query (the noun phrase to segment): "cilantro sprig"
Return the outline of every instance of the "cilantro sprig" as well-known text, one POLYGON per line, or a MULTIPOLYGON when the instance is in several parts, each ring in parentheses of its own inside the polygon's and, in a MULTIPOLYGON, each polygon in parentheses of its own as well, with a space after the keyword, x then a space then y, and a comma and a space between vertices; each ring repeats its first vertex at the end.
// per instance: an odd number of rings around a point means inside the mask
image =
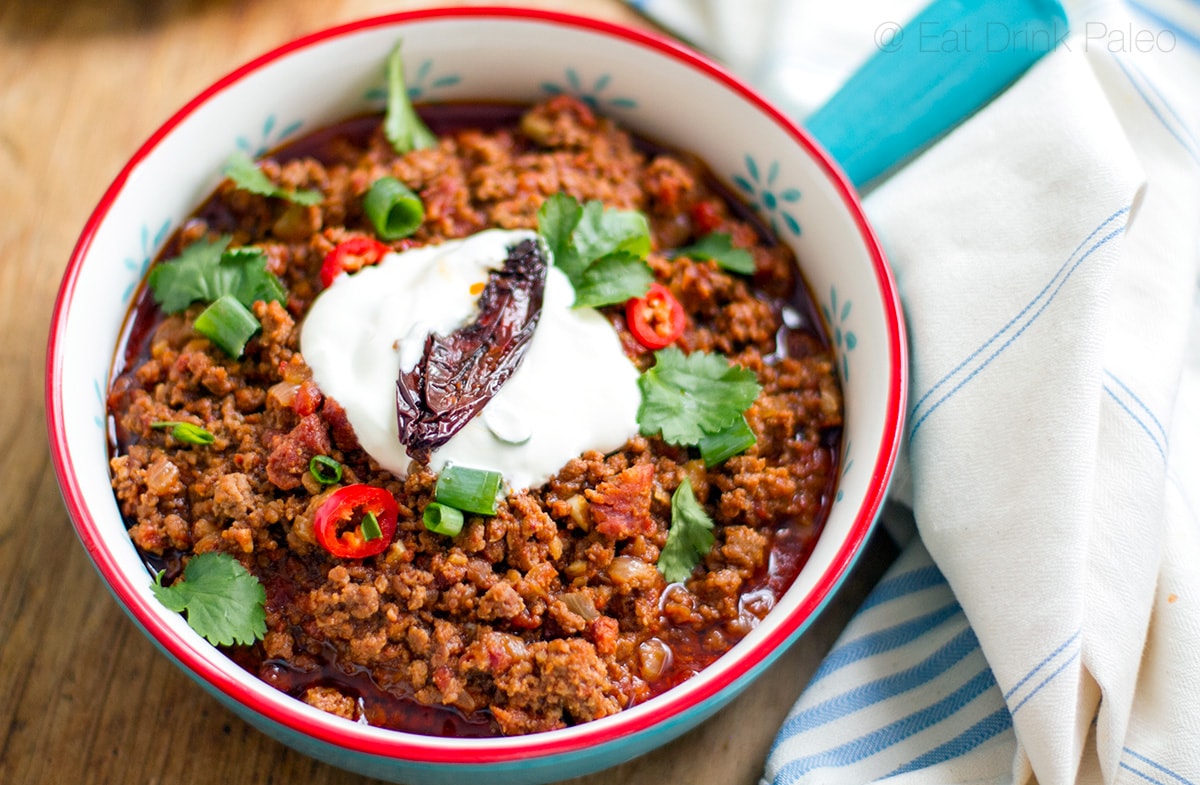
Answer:
POLYGON ((281 198, 302 205, 309 206, 321 203, 325 197, 320 191, 312 189, 295 190, 283 188, 272 181, 244 151, 237 151, 228 158, 222 173, 231 179, 238 188, 259 195, 275 198, 281 198))
POLYGON ((281 282, 266 269, 267 257, 261 249, 253 247, 229 249, 230 237, 224 236, 212 241, 199 240, 185 248, 177 258, 155 266, 150 272, 148 282, 155 300, 166 313, 175 313, 183 310, 195 301, 212 303, 224 295, 231 295, 248 308, 257 300, 285 302, 286 292, 281 282))
POLYGON ((167 587, 162 584, 163 570, 156 575, 151 589, 157 599, 170 610, 186 614, 187 624, 214 645, 250 644, 266 634, 264 586, 241 563, 227 553, 207 552, 192 557, 185 566, 182 579, 167 587))
POLYGON ((684 582, 712 547, 715 541, 713 521, 696 498, 690 482, 686 477, 673 494, 671 502, 671 522, 666 543, 661 551, 656 566, 668 582, 684 582))
POLYGON ((756 265, 753 255, 746 249, 732 246, 732 237, 727 233, 713 232, 701 238, 694 244, 678 249, 675 255, 702 260, 712 260, 721 268, 740 274, 749 275, 755 273, 756 265))
POLYGON ((546 200, 538 211, 538 231, 554 259, 554 264, 565 273, 575 289, 574 307, 596 307, 623 302, 645 295, 654 279, 653 274, 645 260, 650 250, 649 224, 641 213, 607 208, 597 199, 582 205, 572 196, 560 192, 546 200))
POLYGON ((267 257, 261 249, 252 246, 229 249, 230 237, 224 236, 213 241, 201 239, 184 249, 176 259, 154 266, 147 278, 154 299, 166 313, 178 313, 194 302, 208 302, 210 306, 197 316, 193 327, 233 357, 241 357, 246 342, 262 327, 250 309, 256 300, 285 302, 286 291, 280 281, 266 269, 267 257))
POLYGON ((650 436, 661 433, 663 440, 676 445, 698 445, 704 437, 719 433, 736 423, 757 398, 761 388, 753 371, 732 364, 722 355, 698 351, 686 355, 676 347, 669 347, 655 352, 655 364, 639 376, 638 383, 642 397, 637 416, 641 433, 650 436))
POLYGON ((384 133, 396 152, 401 155, 417 149, 423 149, 435 146, 438 140, 417 114, 409 98, 401 52, 401 41, 397 41, 386 61, 387 97, 384 124, 384 133))

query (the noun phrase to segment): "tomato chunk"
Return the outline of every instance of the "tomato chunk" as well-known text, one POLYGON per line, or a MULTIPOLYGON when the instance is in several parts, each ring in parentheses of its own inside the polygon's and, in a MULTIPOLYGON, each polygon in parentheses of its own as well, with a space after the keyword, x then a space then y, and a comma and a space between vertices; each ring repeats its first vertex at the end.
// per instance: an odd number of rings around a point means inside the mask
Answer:
POLYGON ((361 236, 348 239, 338 244, 324 258, 320 272, 321 285, 327 289, 336 277, 343 272, 356 272, 366 265, 378 263, 391 249, 388 245, 369 237, 361 236))
POLYGON ((682 335, 685 325, 685 315, 683 307, 670 291, 662 284, 653 283, 644 297, 630 299, 626 305, 626 319, 629 329, 638 342, 649 349, 661 349, 672 343, 682 335))
POLYGON ((361 559, 383 552, 390 544, 397 528, 398 505, 392 494, 382 488, 361 484, 351 484, 333 491, 317 510, 314 520, 314 534, 319 544, 334 556, 350 559, 361 559))

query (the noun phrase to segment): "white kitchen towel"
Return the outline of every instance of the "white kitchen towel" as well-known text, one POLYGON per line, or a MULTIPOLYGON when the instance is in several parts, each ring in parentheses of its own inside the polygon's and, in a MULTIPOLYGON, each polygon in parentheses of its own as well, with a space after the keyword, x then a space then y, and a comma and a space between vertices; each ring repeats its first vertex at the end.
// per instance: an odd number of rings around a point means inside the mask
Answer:
MULTIPOLYGON (((781 728, 763 773, 769 783, 1133 783, 1200 785, 1200 289, 1200 5, 1193 0, 1068 4, 1072 35, 1000 97, 873 190, 865 204, 896 272, 908 319, 912 367, 904 472, 894 497, 909 507, 920 534, 853 620, 781 728)), ((912 16, 915 4, 835 4, 790 0, 746 5, 772 21, 740 25, 735 32, 762 31, 758 44, 730 43, 715 0, 644 0, 637 5, 739 69, 801 119, 870 53, 873 31, 912 16), (819 53, 826 63, 810 85, 792 42, 846 41, 819 53)))

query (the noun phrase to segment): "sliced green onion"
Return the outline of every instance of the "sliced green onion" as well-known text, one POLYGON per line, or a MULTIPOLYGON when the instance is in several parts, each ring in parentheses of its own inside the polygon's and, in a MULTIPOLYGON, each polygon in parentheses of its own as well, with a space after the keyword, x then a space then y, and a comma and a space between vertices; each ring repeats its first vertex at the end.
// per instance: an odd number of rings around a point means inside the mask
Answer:
POLYGON ((424 526, 430 531, 452 537, 458 535, 462 528, 464 519, 462 511, 433 501, 427 505, 423 513, 424 526))
POLYGON ((342 466, 336 461, 327 455, 316 455, 310 460, 309 471, 318 482, 323 485, 330 485, 341 481, 343 474, 342 466))
POLYGON ((743 452, 756 443, 756 437, 743 415, 732 425, 714 434, 707 434, 702 437, 698 445, 703 459, 708 468, 719 464, 730 458, 743 452))
POLYGON ((400 181, 392 177, 382 177, 374 182, 365 195, 363 201, 363 209, 373 225, 377 234, 385 240, 394 240, 408 236, 417 230, 424 219, 424 207, 419 197, 400 181))
POLYGON ((158 429, 170 429, 170 435, 178 441, 189 444, 200 445, 212 444, 215 440, 214 435, 202 427, 186 422, 166 421, 151 422, 150 427, 158 429))
POLYGON ((437 502, 457 509, 483 515, 492 515, 496 514, 497 498, 502 477, 501 473, 451 465, 444 468, 437 481, 435 495, 437 502))
POLYGON ((378 520, 373 512, 368 511, 361 520, 360 527, 363 534, 363 539, 368 542, 380 539, 383 535, 378 520))
POLYGON ((217 299, 196 318, 194 325, 195 330, 210 339, 232 357, 237 358, 242 355, 246 343, 260 328, 260 324, 251 311, 232 295, 226 294, 217 299))

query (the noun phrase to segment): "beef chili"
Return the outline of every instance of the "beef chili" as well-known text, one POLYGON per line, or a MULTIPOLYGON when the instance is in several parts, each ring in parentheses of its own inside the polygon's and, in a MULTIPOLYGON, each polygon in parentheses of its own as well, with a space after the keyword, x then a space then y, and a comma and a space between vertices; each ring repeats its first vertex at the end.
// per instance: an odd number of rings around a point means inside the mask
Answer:
POLYGON ((283 191, 319 191, 320 202, 304 204, 244 189, 227 179, 170 241, 162 256, 171 259, 193 244, 227 237, 230 248, 258 248, 283 296, 255 299, 250 310, 260 327, 236 358, 196 328, 202 302, 168 313, 144 287, 130 314, 109 395, 112 484, 134 543, 164 587, 184 581, 184 566, 204 553, 227 554, 263 586, 261 626, 253 641, 221 646, 237 663, 295 698, 347 719, 417 733, 465 736, 522 734, 557 729, 613 714, 662 693, 700 671, 753 629, 795 578, 820 530, 834 493, 843 407, 831 349, 793 256, 690 155, 640 141, 573 98, 559 96, 535 106, 457 105, 421 108, 438 144, 399 155, 388 142, 379 116, 350 119, 276 151, 260 163, 262 174, 283 191), (752 373, 760 391, 743 416, 750 440, 708 465, 695 447, 636 432, 616 451, 578 454, 538 487, 508 489, 490 515, 463 512, 457 534, 440 533, 425 523, 438 501, 438 473, 417 459, 403 476, 386 470, 362 448, 344 408, 317 384, 299 346, 305 315, 324 289, 393 252, 446 242, 492 228, 537 229, 539 208, 557 193, 646 216, 655 299, 635 329, 655 335, 649 347, 630 329, 631 302, 599 307, 638 373, 654 367, 661 338, 682 354, 709 353, 752 373), (422 201, 424 216, 415 232, 400 240, 381 241, 362 210, 362 193, 382 175, 397 179, 422 201), (711 524, 708 547, 670 583, 659 559, 667 545, 676 497, 685 489, 711 524), (745 273, 679 251, 716 232, 750 257, 745 273), (384 497, 382 528, 360 495, 340 492, 361 485, 384 497), (338 493, 346 508, 330 513, 325 505, 338 493))

